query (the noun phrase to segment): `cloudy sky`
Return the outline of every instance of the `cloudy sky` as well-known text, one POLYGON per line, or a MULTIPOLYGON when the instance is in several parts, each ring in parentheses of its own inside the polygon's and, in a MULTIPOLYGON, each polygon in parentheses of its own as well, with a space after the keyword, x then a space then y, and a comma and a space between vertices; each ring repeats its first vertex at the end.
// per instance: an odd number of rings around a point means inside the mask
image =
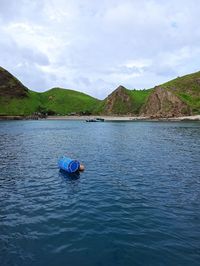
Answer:
POLYGON ((103 0, 0 0, 0 66, 4 67, 19 79, 29 88, 36 91, 44 91, 56 86, 81 91, 101 99, 104 98, 120 84, 130 89, 138 89, 149 88, 179 76, 200 70, 200 4, 198 0, 103 0))

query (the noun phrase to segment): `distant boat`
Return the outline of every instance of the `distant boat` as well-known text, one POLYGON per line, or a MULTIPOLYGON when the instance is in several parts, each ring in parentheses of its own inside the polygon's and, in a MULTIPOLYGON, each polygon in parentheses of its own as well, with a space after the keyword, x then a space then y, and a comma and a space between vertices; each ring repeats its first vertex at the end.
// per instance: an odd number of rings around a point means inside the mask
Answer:
POLYGON ((86 122, 104 122, 104 119, 102 118, 96 118, 92 119, 87 119, 86 122))
POLYGON ((103 122, 106 121, 102 118, 97 118, 95 119, 99 122, 103 122))

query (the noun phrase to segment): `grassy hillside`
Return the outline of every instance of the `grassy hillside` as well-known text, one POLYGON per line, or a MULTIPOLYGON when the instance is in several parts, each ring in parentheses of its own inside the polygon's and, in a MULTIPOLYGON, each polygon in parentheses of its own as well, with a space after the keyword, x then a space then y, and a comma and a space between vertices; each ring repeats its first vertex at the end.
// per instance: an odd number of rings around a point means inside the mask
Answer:
POLYGON ((100 101, 90 96, 80 92, 58 88, 54 88, 48 91, 41 93, 31 91, 27 88, 16 78, 4 68, 0 67, 0 115, 30 115, 36 112, 39 112, 55 114, 59 114, 63 115, 74 112, 91 112, 93 109, 100 101))
MULTIPOLYGON (((148 101, 150 95, 155 92, 155 88, 147 90, 129 90, 121 86, 120 86, 108 96, 105 100, 101 101, 83 93, 71 90, 68 90, 60 88, 54 88, 48 91, 41 93, 30 91, 22 83, 6 70, 0 67, 0 115, 30 115, 36 112, 65 115, 74 112, 89 112, 95 114, 105 114, 109 115, 116 114, 123 115, 132 114, 137 115, 141 113, 141 111, 148 101)), ((200 72, 198 72, 174 79, 159 86, 159 87, 171 92, 180 98, 183 102, 189 106, 193 114, 200 114, 200 72)), ((149 107, 155 106, 152 102, 149 107)), ((175 105, 172 101, 171 105, 175 105)))
POLYGON ((65 115, 72 112, 83 112, 87 111, 91 112, 94 107, 98 104, 99 100, 96 99, 83 93, 78 92, 70 90, 55 88, 50 90, 43 93, 39 93, 31 91, 28 92, 27 97, 19 98, 21 99, 15 98, 10 98, 0 97, 0 115, 29 115, 35 112, 45 112, 55 114, 65 115))
POLYGON ((176 78, 177 79, 172 80, 161 85, 160 86, 169 90, 181 98, 185 103, 191 107, 193 114, 200 114, 200 72, 196 72, 196 73, 191 74, 176 78))
POLYGON ((33 113, 37 108, 39 102, 38 100, 37 93, 29 91, 27 87, 25 87, 22 83, 6 70, 1 67, 0 68, 0 115, 27 115, 33 113))
POLYGON ((139 114, 141 108, 146 102, 152 90, 153 89, 148 89, 150 90, 129 90, 129 94, 132 99, 133 105, 133 111, 135 114, 139 114))
POLYGON ((71 112, 79 112, 92 111, 92 110, 98 103, 100 101, 86 94, 79 92, 71 90, 68 90, 60 88, 54 88, 50 90, 43 93, 40 93, 40 98, 41 106, 58 114, 63 114, 61 115, 67 114, 71 112))
POLYGON ((28 97, 17 98, 11 97, 13 98, 4 97, 0 97, 0 115, 29 115, 37 111, 40 104, 40 98, 37 92, 28 91, 27 96, 28 97))

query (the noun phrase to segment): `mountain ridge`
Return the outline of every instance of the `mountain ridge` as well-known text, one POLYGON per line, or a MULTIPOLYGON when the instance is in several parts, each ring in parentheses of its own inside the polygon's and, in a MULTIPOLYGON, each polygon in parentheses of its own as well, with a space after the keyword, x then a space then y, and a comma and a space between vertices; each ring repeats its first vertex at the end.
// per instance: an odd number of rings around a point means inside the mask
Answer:
POLYGON ((200 71, 177 78, 150 89, 138 90, 130 90, 121 85, 108 95, 104 100, 100 100, 84 93, 68 89, 55 87, 43 92, 36 92, 30 90, 22 84, 19 80, 6 70, 0 66, 0 115, 30 115, 37 112, 58 115, 64 115, 72 113, 83 114, 122 115, 146 116, 153 117, 172 117, 196 114, 200 114, 200 71))

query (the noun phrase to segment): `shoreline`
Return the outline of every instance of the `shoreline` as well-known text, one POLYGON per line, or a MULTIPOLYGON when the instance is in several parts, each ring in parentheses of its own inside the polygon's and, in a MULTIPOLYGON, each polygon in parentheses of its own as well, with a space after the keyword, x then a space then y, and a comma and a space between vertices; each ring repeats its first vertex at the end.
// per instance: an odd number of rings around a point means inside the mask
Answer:
POLYGON ((127 122, 136 121, 200 121, 200 115, 187 116, 181 117, 162 118, 140 117, 130 116, 106 116, 102 115, 102 116, 97 115, 97 116, 92 115, 90 116, 49 116, 45 119, 48 120, 72 120, 85 121, 89 119, 101 118, 104 119, 104 122, 112 122, 116 121, 123 122, 123 121, 127 122))
POLYGON ((177 117, 162 118, 156 117, 157 118, 148 117, 128 116, 109 116, 101 115, 103 116, 97 115, 98 116, 93 115, 87 116, 79 116, 77 115, 69 116, 65 115, 67 116, 49 116, 45 118, 36 117, 30 116, 26 117, 22 116, 0 116, 0 121, 21 120, 59 120, 74 121, 72 120, 79 121, 85 121, 91 119, 101 118, 104 119, 104 122, 123 122, 143 121, 152 122, 167 121, 171 122, 186 121, 200 121, 200 115, 187 116, 177 117))

